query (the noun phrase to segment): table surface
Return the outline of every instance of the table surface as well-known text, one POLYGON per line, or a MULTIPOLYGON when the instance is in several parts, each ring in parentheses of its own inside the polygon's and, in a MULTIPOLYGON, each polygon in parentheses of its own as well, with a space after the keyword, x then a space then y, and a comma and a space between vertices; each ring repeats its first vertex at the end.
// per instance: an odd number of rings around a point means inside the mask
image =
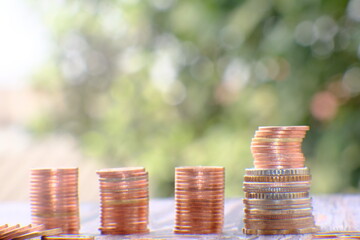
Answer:
MULTIPOLYGON (((99 203, 83 203, 80 205, 81 227, 81 232, 85 234, 95 234, 97 240, 136 239, 256 239, 311 239, 311 235, 287 235, 265 236, 247 236, 242 234, 241 230, 243 226, 243 206, 241 198, 234 198, 225 200, 225 220, 223 234, 219 235, 176 235, 172 233, 174 222, 174 199, 150 199, 150 234, 139 236, 100 236, 98 229, 100 223, 99 216, 99 203)), ((316 223, 321 229, 321 231, 360 231, 360 194, 356 195, 326 195, 313 197, 313 211, 316 223)), ((30 213, 30 206, 26 203, 0 203, 0 224, 13 224, 17 223, 22 224, 28 224, 31 222, 30 213)))

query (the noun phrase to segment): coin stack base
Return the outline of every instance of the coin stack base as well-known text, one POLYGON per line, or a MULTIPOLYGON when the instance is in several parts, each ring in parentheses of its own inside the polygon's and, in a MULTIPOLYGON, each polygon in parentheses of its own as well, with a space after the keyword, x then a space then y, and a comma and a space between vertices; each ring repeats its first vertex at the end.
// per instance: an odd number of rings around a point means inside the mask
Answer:
POLYGON ((251 150, 254 157, 254 162, 255 168, 246 170, 243 187, 245 193, 244 206, 244 224, 243 233, 255 235, 301 234, 313 233, 320 230, 315 224, 312 209, 311 199, 309 195, 311 184, 311 177, 309 169, 304 166, 305 159, 301 150, 301 144, 306 132, 309 128, 306 126, 281 126, 279 127, 260 127, 256 132, 251 144, 251 150))

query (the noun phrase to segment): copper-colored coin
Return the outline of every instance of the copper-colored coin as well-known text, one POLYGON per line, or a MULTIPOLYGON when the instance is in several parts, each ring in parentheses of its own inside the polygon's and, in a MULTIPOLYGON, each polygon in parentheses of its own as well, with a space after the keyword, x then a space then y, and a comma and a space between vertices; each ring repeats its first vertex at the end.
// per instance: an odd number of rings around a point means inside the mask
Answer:
POLYGON ((306 208, 302 208, 290 209, 285 209, 271 210, 259 208, 252 208, 250 209, 246 208, 244 209, 244 213, 248 214, 257 215, 288 215, 299 214, 299 213, 303 214, 307 214, 312 212, 312 208, 310 207, 306 208))
POLYGON ((283 206, 281 205, 257 205, 245 204, 245 206, 244 210, 258 209, 267 210, 278 210, 276 211, 283 210, 288 210, 292 209, 296 210, 302 208, 312 208, 312 204, 310 203, 308 204, 290 205, 283 206))
POLYGON ((279 142, 297 142, 301 143, 303 140, 303 138, 267 138, 261 137, 263 138, 258 137, 256 138, 252 138, 252 142, 262 143, 279 142))
POLYGON ((255 167, 260 168, 277 169, 295 168, 300 168, 304 166, 303 164, 289 164, 281 166, 277 165, 265 165, 255 164, 254 163, 255 167))
POLYGON ((291 138, 302 139, 306 136, 305 135, 304 133, 300 134, 293 133, 289 134, 278 133, 272 132, 256 132, 254 136, 254 138, 270 138, 274 139, 279 138, 291 138))
MULTIPOLYGON (((16 228, 11 231, 9 231, 6 233, 1 234, 0 239, 5 240, 9 240, 21 235, 31 232, 29 231, 34 231, 34 226, 30 224, 25 226, 16 228)), ((43 228, 43 226, 41 225, 39 225, 37 226, 39 230, 43 228)))
POLYGON ((360 232, 358 231, 332 231, 330 232, 321 232, 312 235, 312 239, 360 239, 360 232))
POLYGON ((305 234, 314 233, 319 231, 319 228, 315 226, 313 227, 296 229, 292 229, 270 230, 252 229, 248 229, 244 228, 243 231, 244 234, 255 235, 274 235, 293 234, 305 234))
POLYGON ((15 238, 12 239, 14 240, 23 240, 37 237, 44 236, 48 236, 57 235, 62 233, 62 229, 60 228, 53 228, 55 229, 50 229, 37 231, 33 231, 29 233, 24 234, 15 238))
POLYGON ((261 150, 259 151, 252 151, 253 157, 255 161, 258 160, 265 160, 270 162, 275 161, 282 159, 287 161, 289 163, 296 160, 304 162, 305 161, 305 157, 301 153, 288 151, 289 150, 270 150, 272 151, 265 150, 261 150))
POLYGON ((311 128, 308 126, 262 126, 257 129, 262 130, 268 130, 275 131, 273 130, 280 131, 295 131, 293 130, 300 131, 307 131, 311 128))
POLYGON ((252 219, 244 218, 245 227, 248 228, 253 228, 255 227, 259 229, 288 229, 288 228, 293 226, 297 226, 297 228, 306 227, 310 224, 310 227, 312 223, 313 225, 314 220, 312 216, 308 217, 304 217, 285 219, 272 219, 268 220, 260 219, 252 219))

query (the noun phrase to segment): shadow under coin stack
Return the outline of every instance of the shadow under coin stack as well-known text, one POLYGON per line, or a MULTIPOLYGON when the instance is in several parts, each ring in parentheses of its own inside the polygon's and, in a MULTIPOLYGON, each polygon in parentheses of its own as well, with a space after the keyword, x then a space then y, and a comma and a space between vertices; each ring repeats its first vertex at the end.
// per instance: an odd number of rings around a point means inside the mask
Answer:
POLYGON ((176 167, 175 186, 176 214, 176 220, 174 232, 178 234, 218 234, 222 232, 224 217, 224 167, 206 167, 201 166, 197 167, 176 167))
POLYGON ((309 196, 309 192, 311 184, 311 177, 309 169, 304 166, 305 158, 301 149, 301 144, 304 137, 309 128, 308 126, 277 126, 275 127, 260 127, 256 132, 251 144, 251 149, 254 159, 255 168, 251 169, 246 169, 243 188, 245 193, 244 206, 244 226, 243 233, 248 234, 270 235, 283 234, 298 234, 313 233, 319 230, 315 224, 312 209, 311 199, 309 196))
POLYGON ((79 215, 78 184, 78 168, 62 168, 58 169, 31 169, 31 187, 30 194, 32 223, 35 224, 40 224, 44 225, 46 229, 61 228, 63 233, 70 234, 78 234, 80 226, 79 215))
POLYGON ((100 186, 101 208, 101 225, 100 230, 102 234, 116 235, 135 234, 141 234, 148 233, 148 210, 149 206, 148 185, 148 174, 143 167, 135 167, 133 168, 125 168, 103 169, 96 172, 99 176, 100 186))

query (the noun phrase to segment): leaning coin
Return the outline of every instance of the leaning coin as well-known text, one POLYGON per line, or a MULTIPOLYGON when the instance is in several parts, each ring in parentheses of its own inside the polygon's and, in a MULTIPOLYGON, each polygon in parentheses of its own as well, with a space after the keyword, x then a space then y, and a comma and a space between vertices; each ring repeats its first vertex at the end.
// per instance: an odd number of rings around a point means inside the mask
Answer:
POLYGON ((57 235, 62 233, 62 229, 60 228, 53 228, 55 229, 50 229, 41 231, 29 232, 31 233, 24 234, 15 238, 12 239, 14 240, 23 240, 36 237, 45 236, 57 235))

